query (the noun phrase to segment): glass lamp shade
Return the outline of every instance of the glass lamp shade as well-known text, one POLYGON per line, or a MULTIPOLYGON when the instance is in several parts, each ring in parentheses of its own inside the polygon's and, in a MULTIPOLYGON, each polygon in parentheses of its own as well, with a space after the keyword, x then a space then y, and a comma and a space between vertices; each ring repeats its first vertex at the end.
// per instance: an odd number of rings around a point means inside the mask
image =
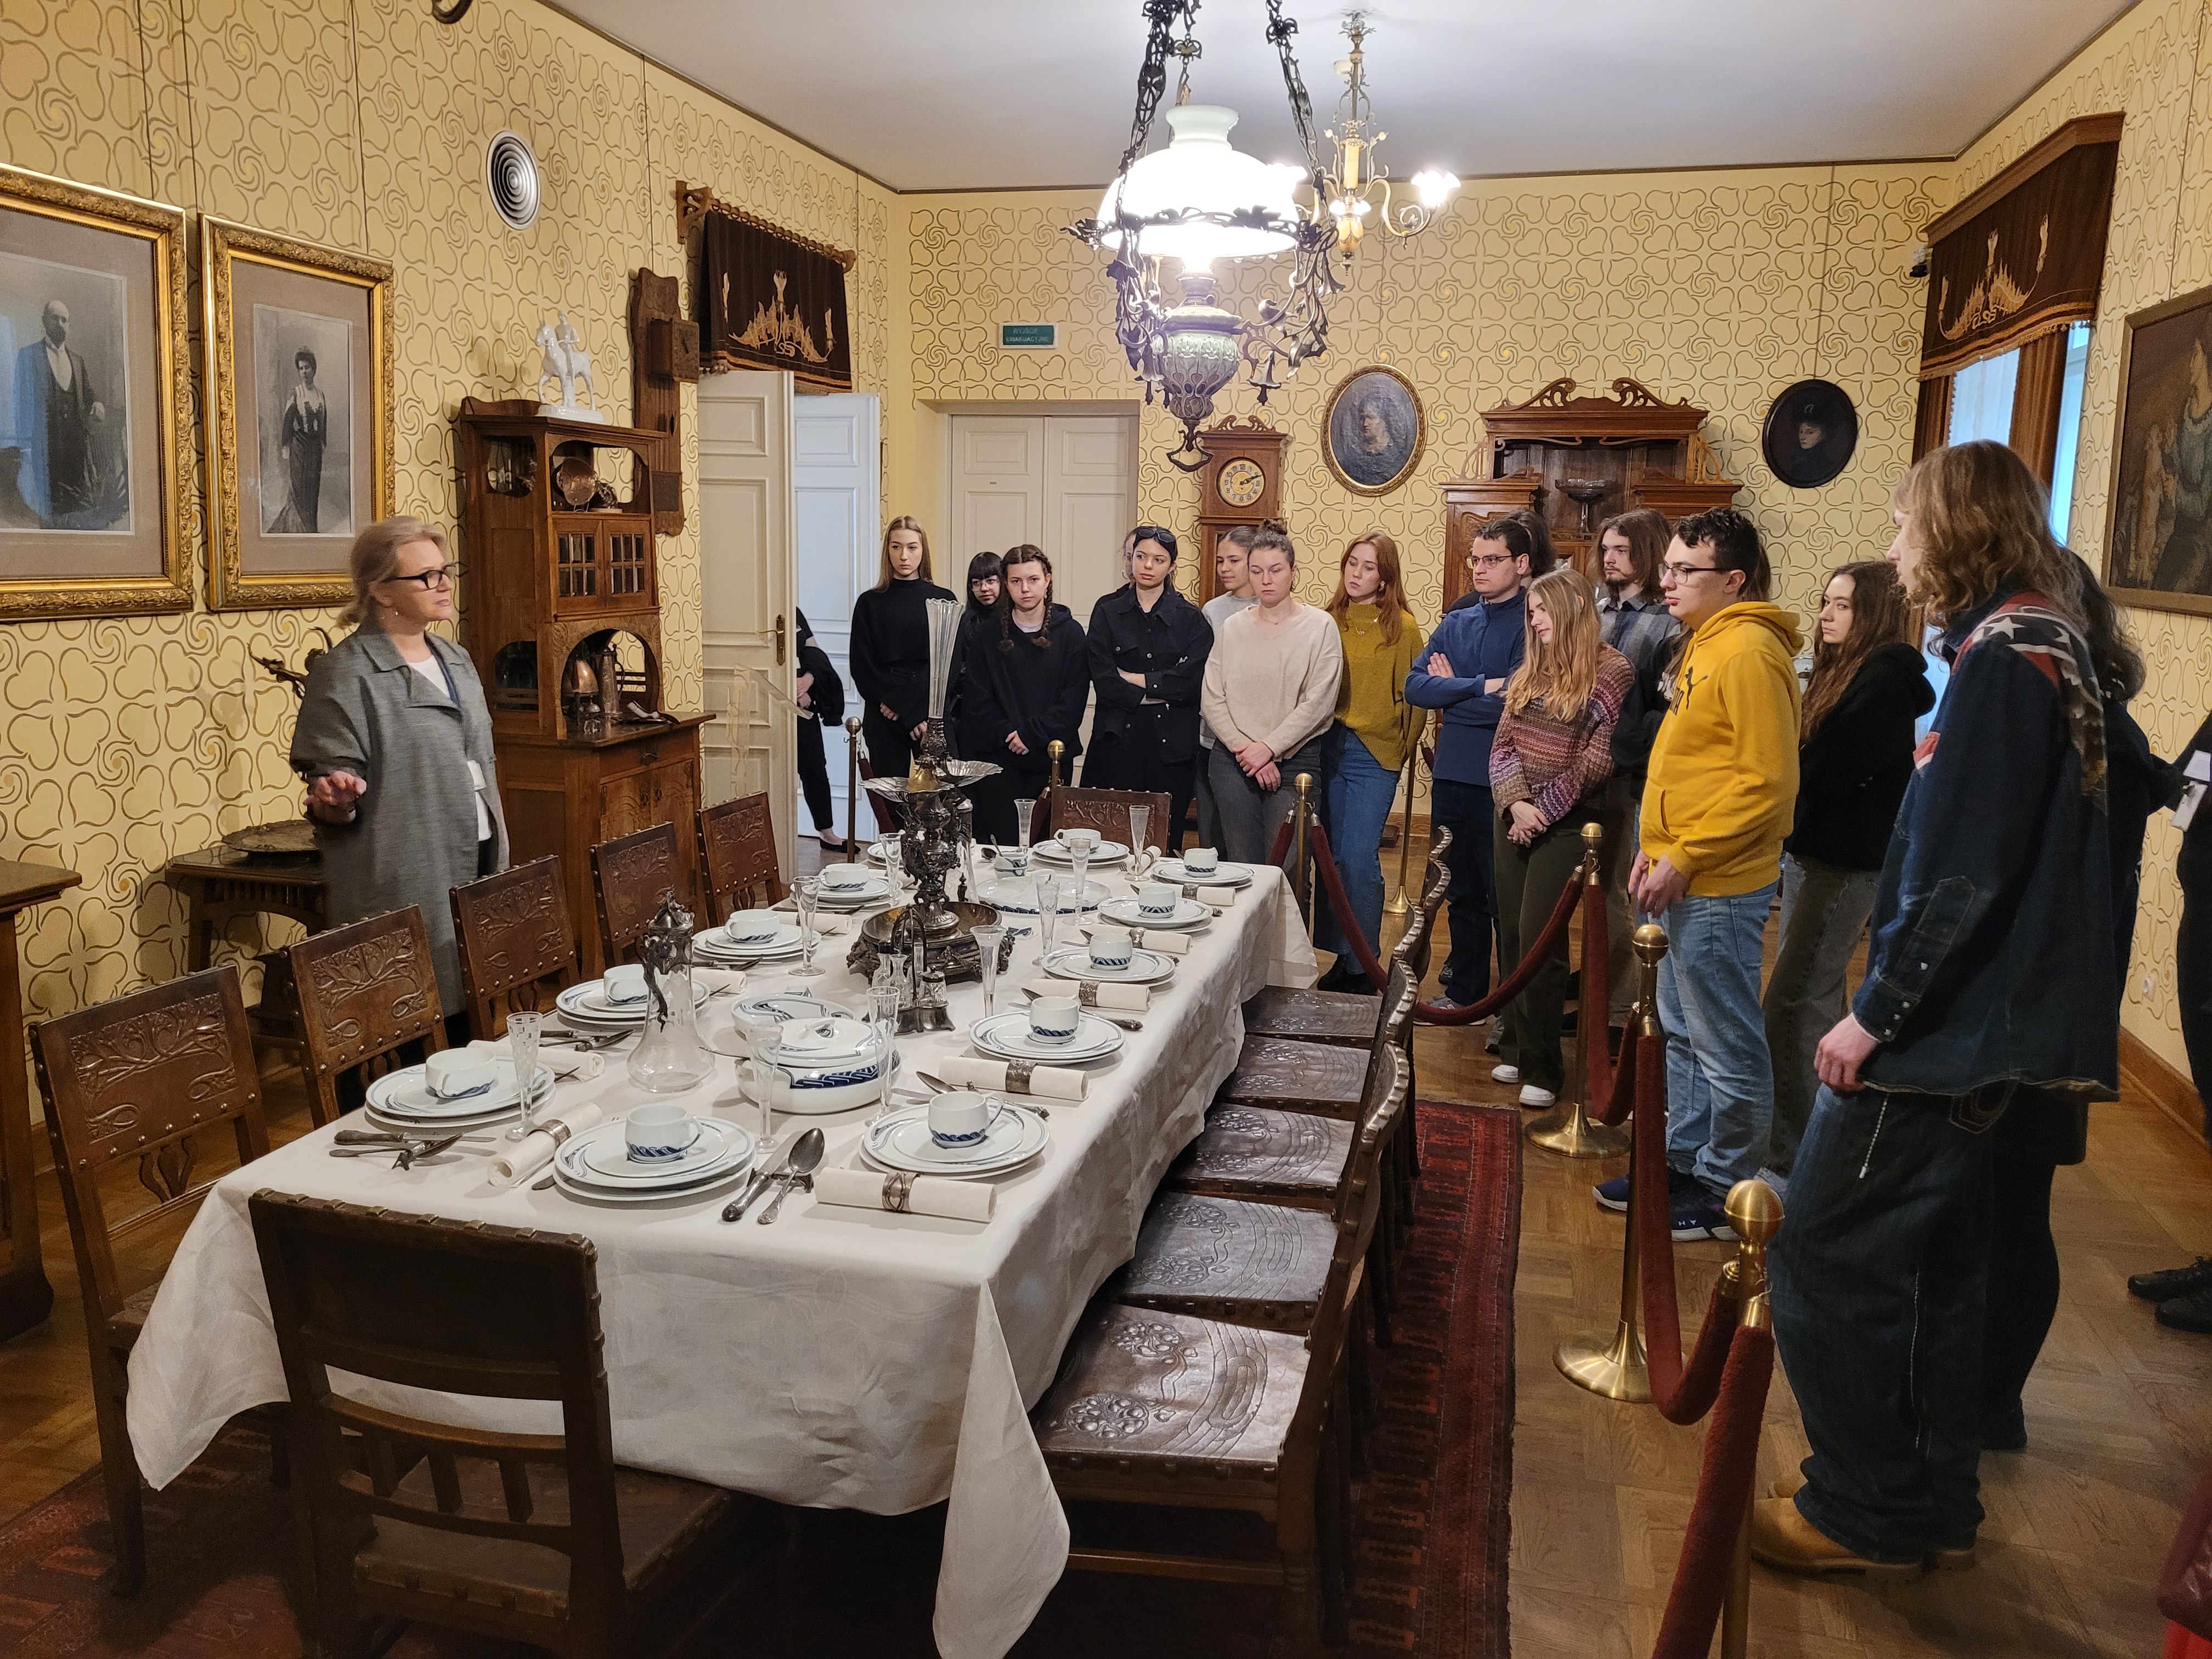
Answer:
MULTIPOLYGON (((1175 136, 1167 148, 1141 157, 1108 191, 1098 210, 1098 222, 1110 227, 1121 213, 1143 219, 1164 212, 1264 215, 1276 228, 1232 226, 1204 222, 1147 227, 1136 234, 1138 257, 1178 258, 1187 270, 1203 270, 1214 259, 1269 256, 1290 250, 1295 240, 1290 228, 1299 216, 1291 192, 1304 175, 1291 166, 1267 164, 1232 149, 1227 137, 1239 118, 1229 107, 1192 104, 1172 107, 1164 113, 1175 136)), ((1120 237, 1102 239, 1118 248, 1120 237)))

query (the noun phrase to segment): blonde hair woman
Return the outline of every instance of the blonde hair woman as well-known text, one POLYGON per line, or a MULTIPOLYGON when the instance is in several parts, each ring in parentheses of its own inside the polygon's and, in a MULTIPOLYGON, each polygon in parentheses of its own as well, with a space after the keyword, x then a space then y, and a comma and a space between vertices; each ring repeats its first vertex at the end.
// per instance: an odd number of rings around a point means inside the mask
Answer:
MULTIPOLYGON (((1510 975, 1540 933, 1582 859, 1582 827, 1600 820, 1603 787, 1612 772, 1611 733, 1634 677, 1628 659, 1601 640, 1590 584, 1577 570, 1564 566, 1537 579, 1528 590, 1527 654, 1504 689, 1503 713, 1491 754, 1491 788, 1498 811, 1494 848, 1503 945, 1500 969, 1510 975)), ((1497 1080, 1521 1084, 1521 1104, 1540 1108, 1553 1104, 1565 1079, 1559 1032, 1568 967, 1563 952, 1555 954, 1505 1011, 1497 1080)), ((1607 843, 1618 839, 1618 823, 1606 825, 1607 843)))
POLYGON ((863 730, 868 760, 876 776, 905 776, 928 714, 929 635, 926 606, 930 599, 954 599, 956 596, 933 581, 927 532, 913 515, 900 515, 890 521, 884 533, 878 582, 855 599, 848 651, 854 681, 863 705, 863 730))

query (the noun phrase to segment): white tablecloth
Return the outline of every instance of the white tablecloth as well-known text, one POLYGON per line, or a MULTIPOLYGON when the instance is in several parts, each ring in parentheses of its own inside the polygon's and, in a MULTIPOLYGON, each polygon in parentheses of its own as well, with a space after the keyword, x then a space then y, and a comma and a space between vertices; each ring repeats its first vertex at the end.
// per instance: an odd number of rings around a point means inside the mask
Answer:
MULTIPOLYGON (((1315 963, 1280 872, 1265 869, 1193 948, 1115 1060, 1096 1067, 1085 1103, 1049 1103, 1053 1142, 1040 1162, 1000 1182, 997 1214, 986 1225, 827 1206, 794 1194, 775 1225, 720 1222, 726 1194, 688 1206, 596 1206, 524 1185, 493 1190, 481 1156, 449 1156, 412 1171, 392 1171, 383 1159, 328 1158, 331 1128, 314 1133, 226 1177, 209 1196, 177 1251, 131 1362, 128 1424, 142 1470, 156 1488, 176 1478, 235 1413, 286 1395, 245 1200, 262 1188, 586 1236, 595 1241, 617 1459, 797 1504, 899 1513, 950 1499, 933 1629, 947 1659, 995 1659, 1017 1640, 1065 1568, 1067 1528, 1025 1413, 1046 1388, 1087 1298, 1132 1252, 1148 1198, 1235 1063, 1243 1000, 1267 983, 1312 984, 1315 963)), ((453 1420, 557 1432, 554 1408, 391 1391, 355 1379, 358 1393, 453 1420)), ((904 1065, 932 1071, 931 1058, 971 1051, 963 1034, 982 1006, 980 987, 953 988, 954 1032, 901 1039, 904 1065)), ((615 1116, 642 1101, 616 1050, 602 1079, 560 1085, 556 1104, 592 1097, 615 1116)), ((724 1060, 687 1102, 753 1128, 759 1115, 736 1089, 734 1061, 724 1060)), ((784 1140, 811 1121, 829 1132, 828 1164, 852 1164, 865 1111, 780 1123, 784 1140)), ((1036 934, 1018 940, 999 1006, 1017 1008, 1039 952, 1036 934)), ((809 988, 835 997, 859 988, 842 963, 850 933, 822 948, 834 971, 809 988)), ((787 970, 756 969, 748 989, 790 983, 787 970)))

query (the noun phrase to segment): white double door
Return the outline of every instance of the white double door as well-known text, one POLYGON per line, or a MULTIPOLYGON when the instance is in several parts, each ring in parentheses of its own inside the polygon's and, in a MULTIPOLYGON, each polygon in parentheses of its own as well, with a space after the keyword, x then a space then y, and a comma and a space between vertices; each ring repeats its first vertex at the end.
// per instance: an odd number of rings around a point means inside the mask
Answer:
POLYGON ((1000 553, 1023 544, 1038 546, 1053 562, 1055 600, 1070 607, 1079 624, 1087 627, 1094 604, 1124 583, 1120 556, 1122 539, 1135 523, 1135 418, 1130 416, 954 416, 950 449, 950 546, 938 574, 944 585, 959 592, 969 558, 982 550, 1000 553))

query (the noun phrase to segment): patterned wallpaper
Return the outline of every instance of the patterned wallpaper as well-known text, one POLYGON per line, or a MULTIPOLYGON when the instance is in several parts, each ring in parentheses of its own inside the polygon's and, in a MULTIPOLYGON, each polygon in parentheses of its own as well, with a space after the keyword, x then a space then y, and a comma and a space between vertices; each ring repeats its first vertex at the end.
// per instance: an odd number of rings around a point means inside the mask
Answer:
MULTIPOLYGON (((628 418, 628 274, 640 264, 680 271, 672 190, 677 179, 712 184, 720 197, 861 255, 852 289, 856 378, 863 391, 885 388, 891 349, 889 194, 530 0, 480 0, 459 27, 438 26, 417 0, 52 0, 0 9, 0 161, 383 256, 396 265, 398 505, 452 526, 457 503, 449 419, 464 394, 515 395, 527 387, 526 346, 540 317, 566 307, 593 357, 602 404, 628 418), (545 209, 529 231, 508 232, 493 218, 480 183, 485 143, 506 127, 528 137, 541 161, 545 209)), ((57 1013, 182 971, 182 909, 158 876, 167 860, 245 824, 290 813, 296 795, 285 763, 294 700, 248 661, 248 651, 298 660, 322 612, 194 613, 165 618, 16 623, 0 629, 6 741, 0 743, 0 856, 64 861, 82 872, 85 885, 24 924, 27 1014, 57 1013)), ((663 543, 671 702, 696 703, 701 689, 696 528, 663 543)), ((201 544, 195 408, 183 494, 186 543, 201 544)))
MULTIPOLYGON (((2101 570, 2124 317, 2135 311, 2212 283, 2212 7, 2204 0, 2144 0, 2115 23, 1959 161, 1958 194, 1972 190, 2070 118, 2103 112, 2124 111, 2107 258, 2088 366, 2070 538, 2074 546, 2101 570)), ((2124 1021, 2129 1030, 2187 1076, 2172 973, 2181 896, 2172 871, 2179 838, 2163 812, 2152 818, 2145 849, 2142 891, 2124 1021)), ((2204 717, 2212 677, 2212 619, 2149 611, 2128 613, 2151 670, 2146 689, 2132 710, 2160 755, 2176 756, 2204 717)))

